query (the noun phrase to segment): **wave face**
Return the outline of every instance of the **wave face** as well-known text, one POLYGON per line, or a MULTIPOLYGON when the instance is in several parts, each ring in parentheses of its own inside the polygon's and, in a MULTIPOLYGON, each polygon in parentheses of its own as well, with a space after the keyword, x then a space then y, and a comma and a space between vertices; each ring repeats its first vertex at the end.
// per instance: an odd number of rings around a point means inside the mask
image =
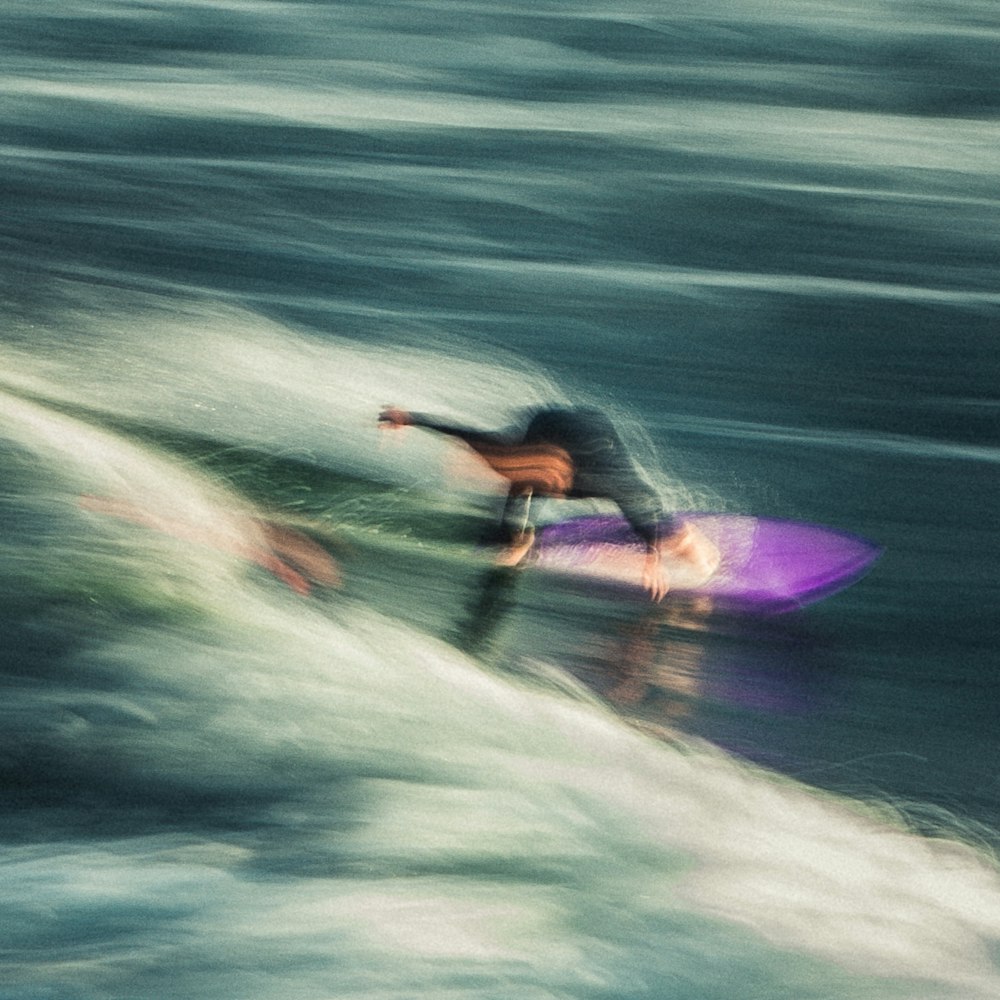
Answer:
POLYGON ((995 773, 996 436, 997 32, 993 6, 973 0, 917 4, 901 25, 895 3, 713 3, 671 12, 658 3, 467 3, 61 2, 56 10, 8 0, 0 80, 5 209, 0 238, 0 684, 0 1000, 438 998, 772 1000, 992 998, 1000 994, 1000 889, 995 862, 1000 805, 995 773), (536 573, 496 574, 476 544, 501 496, 470 456, 430 433, 378 433, 374 414, 390 402, 484 427, 504 425, 522 406, 583 400, 607 409, 672 504, 822 522, 877 539, 887 553, 864 581, 807 611, 764 623, 669 599, 658 608, 582 593, 536 573))

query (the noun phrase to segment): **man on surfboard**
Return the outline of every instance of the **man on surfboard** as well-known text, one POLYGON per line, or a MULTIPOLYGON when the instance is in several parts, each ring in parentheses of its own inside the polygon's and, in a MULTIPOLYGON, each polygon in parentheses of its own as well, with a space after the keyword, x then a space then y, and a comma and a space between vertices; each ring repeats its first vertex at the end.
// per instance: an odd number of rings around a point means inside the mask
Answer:
POLYGON ((530 521, 530 506, 533 496, 612 499, 647 548, 641 581, 655 602, 663 599, 671 584, 662 559, 666 556, 708 567, 716 556, 713 547, 695 527, 673 519, 664 509, 658 493, 637 466, 608 417, 597 409, 552 407, 527 412, 525 425, 499 431, 485 432, 448 424, 429 416, 389 406, 378 415, 381 427, 393 429, 414 425, 464 441, 491 468, 510 483, 499 535, 504 548, 498 559, 499 565, 514 566, 521 562, 533 546, 534 534, 530 521))

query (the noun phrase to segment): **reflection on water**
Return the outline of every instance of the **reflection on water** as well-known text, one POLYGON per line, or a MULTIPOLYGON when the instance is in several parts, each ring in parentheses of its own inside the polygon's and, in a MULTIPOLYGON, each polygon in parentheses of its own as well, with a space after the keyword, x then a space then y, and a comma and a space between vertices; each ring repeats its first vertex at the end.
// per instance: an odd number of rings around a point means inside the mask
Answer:
MULTIPOLYGON (((655 714, 668 722, 689 714, 702 692, 702 668, 708 650, 698 637, 712 631, 714 605, 710 597, 669 596, 661 603, 651 603, 605 629, 589 630, 584 622, 578 622, 574 634, 587 636, 585 644, 563 653, 579 678, 607 702, 627 712, 655 707, 655 714)), ((494 661, 524 645, 502 627, 517 615, 522 569, 498 567, 487 570, 472 589, 465 613, 453 633, 456 646, 470 653, 494 661)), ((552 628, 558 619, 554 614, 552 628)), ((537 657, 539 648, 531 651, 537 657)))
MULTIPOLYGON (((455 593, 455 608, 464 608, 443 633, 460 648, 502 671, 536 677, 560 687, 557 674, 569 675, 626 722, 672 742, 682 735, 707 738, 741 757, 792 775, 827 775, 826 784, 842 789, 850 786, 851 767, 837 762, 852 756, 852 746, 832 747, 826 729, 836 730, 839 693, 848 667, 840 641, 814 622, 807 612, 760 618, 714 607, 710 597, 674 594, 659 604, 640 601, 608 602, 597 593, 561 590, 556 581, 534 577, 529 570, 492 568, 466 580, 466 587, 455 593)), ((858 756, 866 754, 861 741, 858 756)))
POLYGON ((700 697, 702 690, 702 672, 706 651, 688 634, 707 631, 712 611, 712 598, 673 601, 668 598, 665 607, 651 610, 623 628, 620 635, 611 641, 605 649, 603 658, 608 668, 609 686, 601 693, 614 704, 623 707, 645 707, 655 700, 658 712, 669 722, 691 713, 691 703, 700 697))

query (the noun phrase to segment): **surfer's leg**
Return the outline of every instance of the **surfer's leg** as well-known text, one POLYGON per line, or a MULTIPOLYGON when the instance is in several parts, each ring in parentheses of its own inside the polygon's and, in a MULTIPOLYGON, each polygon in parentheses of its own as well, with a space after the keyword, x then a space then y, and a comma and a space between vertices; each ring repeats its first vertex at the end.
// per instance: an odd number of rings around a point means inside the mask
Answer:
POLYGON ((500 526, 500 533, 503 547, 495 562, 499 567, 513 567, 521 564, 530 551, 534 543, 534 528, 530 521, 532 497, 532 492, 528 490, 520 493, 509 492, 500 526))
POLYGON ((505 567, 489 568, 483 577, 480 585, 473 593, 466 610, 466 617, 455 625, 454 640, 457 647, 470 654, 481 655, 487 653, 497 634, 501 624, 515 605, 515 584, 520 575, 516 570, 505 567))

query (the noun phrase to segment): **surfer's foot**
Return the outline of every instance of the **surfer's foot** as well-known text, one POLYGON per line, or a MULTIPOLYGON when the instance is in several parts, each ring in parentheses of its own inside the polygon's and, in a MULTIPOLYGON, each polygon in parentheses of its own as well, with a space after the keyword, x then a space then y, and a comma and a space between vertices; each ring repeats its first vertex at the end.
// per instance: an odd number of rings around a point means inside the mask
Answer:
POLYGON ((497 566, 510 567, 518 566, 526 557, 534 542, 534 531, 530 529, 519 533, 515 536, 510 544, 501 550, 495 561, 497 566))
POLYGON ((661 543, 664 553, 673 558, 681 560, 689 565, 697 573, 707 578, 718 568, 720 557, 718 549, 703 533, 690 523, 686 523, 676 532, 661 543))

